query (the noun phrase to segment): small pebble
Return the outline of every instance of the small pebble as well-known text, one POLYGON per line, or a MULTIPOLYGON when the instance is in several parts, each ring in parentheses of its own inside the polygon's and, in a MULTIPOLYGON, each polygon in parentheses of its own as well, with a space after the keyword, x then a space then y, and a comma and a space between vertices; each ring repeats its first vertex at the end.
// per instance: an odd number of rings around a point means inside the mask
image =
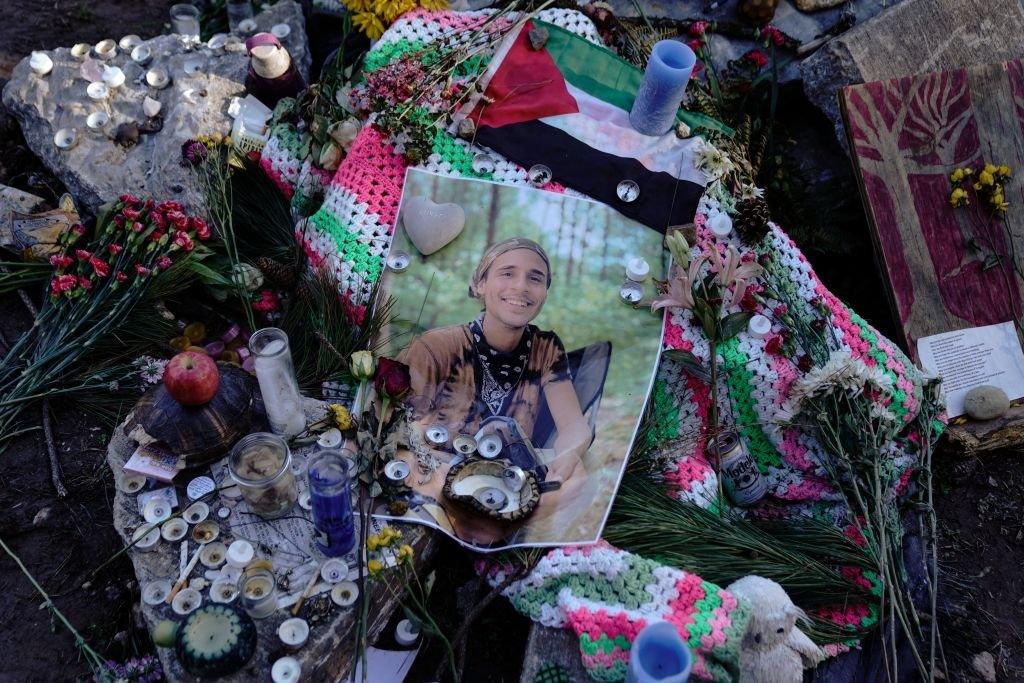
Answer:
POLYGON ((975 672, 987 683, 995 683, 996 679, 995 661, 993 655, 989 652, 985 651, 974 655, 971 661, 971 665, 975 672))
POLYGON ((1010 402, 1006 393, 999 387, 986 385, 973 388, 966 395, 964 401, 965 412, 971 418, 977 420, 988 420, 1000 417, 1006 414, 1010 406, 1010 402))
POLYGON ((528 38, 532 49, 538 51, 544 48, 549 38, 549 34, 548 30, 542 27, 532 27, 528 33, 528 38))
POLYGON ((34 517, 32 522, 33 526, 38 526, 47 522, 52 515, 52 507, 44 507, 37 512, 34 517))

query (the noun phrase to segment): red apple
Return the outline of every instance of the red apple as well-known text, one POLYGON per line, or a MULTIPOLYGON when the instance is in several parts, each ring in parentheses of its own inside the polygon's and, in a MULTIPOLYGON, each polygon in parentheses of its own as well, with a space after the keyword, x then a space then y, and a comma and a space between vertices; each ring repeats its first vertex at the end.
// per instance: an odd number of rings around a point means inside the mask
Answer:
POLYGON ((166 365, 163 376, 164 384, 170 396, 183 405, 194 406, 208 403, 217 393, 220 380, 219 370, 214 360, 203 353, 185 351, 174 356, 166 365))

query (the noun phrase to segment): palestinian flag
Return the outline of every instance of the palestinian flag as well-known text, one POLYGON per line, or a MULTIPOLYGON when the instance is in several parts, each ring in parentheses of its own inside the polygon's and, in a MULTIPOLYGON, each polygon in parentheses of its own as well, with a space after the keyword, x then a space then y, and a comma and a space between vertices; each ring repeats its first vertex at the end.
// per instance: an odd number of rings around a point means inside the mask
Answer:
MULTIPOLYGON (((633 129, 627 119, 643 73, 607 50, 554 25, 537 22, 550 33, 544 48, 534 51, 528 38, 531 22, 508 36, 497 49, 482 79, 483 94, 470 104, 468 115, 476 125, 476 141, 527 168, 540 163, 550 168, 556 181, 585 194, 662 233, 669 226, 691 222, 704 189, 704 176, 692 163, 699 138, 679 139, 674 130, 660 136, 644 136, 633 129), (635 181, 640 192, 632 202, 619 199, 617 188, 625 180, 635 181)), ((679 118, 692 126, 715 126, 717 122, 681 110, 679 118)))

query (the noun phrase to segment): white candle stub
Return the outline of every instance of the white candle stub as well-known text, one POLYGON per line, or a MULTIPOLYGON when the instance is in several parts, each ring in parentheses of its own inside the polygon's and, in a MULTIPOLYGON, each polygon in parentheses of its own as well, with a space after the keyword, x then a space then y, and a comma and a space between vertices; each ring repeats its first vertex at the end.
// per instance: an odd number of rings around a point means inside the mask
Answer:
POLYGON ((287 656, 276 660, 272 666, 271 675, 273 683, 293 683, 298 680, 301 672, 301 667, 299 661, 293 657, 287 656))
POLYGON ((289 618, 281 624, 278 630, 278 634, 280 639, 286 646, 298 648, 305 644, 309 634, 309 627, 307 623, 303 618, 289 618))
POLYGON ((715 236, 722 238, 728 237, 732 233, 733 225, 731 217, 726 212, 719 212, 708 220, 708 225, 715 236))
POLYGON ((637 282, 642 282, 646 281, 650 273, 650 265, 643 257, 636 257, 629 260, 626 270, 626 275, 628 279, 637 282))
POLYGON ((395 639, 398 644, 404 647, 410 646, 414 644, 420 635, 420 630, 418 626, 413 625, 411 621, 407 619, 403 619, 397 625, 395 632, 395 639))
POLYGON ((761 339, 765 338, 771 331, 771 321, 766 316, 759 314, 752 316, 748 323, 748 331, 751 336, 761 339))
POLYGON ((354 604, 359 594, 358 585, 350 580, 338 582, 331 591, 331 597, 333 602, 342 607, 348 607, 354 604))
POLYGON ((320 574, 323 579, 329 583, 334 584, 343 580, 348 574, 349 569, 347 564, 342 558, 332 558, 324 562, 320 570, 320 574))
POLYGON ((242 538, 231 543, 227 551, 227 564, 233 567, 243 568, 251 562, 254 556, 255 552, 252 544, 242 538))

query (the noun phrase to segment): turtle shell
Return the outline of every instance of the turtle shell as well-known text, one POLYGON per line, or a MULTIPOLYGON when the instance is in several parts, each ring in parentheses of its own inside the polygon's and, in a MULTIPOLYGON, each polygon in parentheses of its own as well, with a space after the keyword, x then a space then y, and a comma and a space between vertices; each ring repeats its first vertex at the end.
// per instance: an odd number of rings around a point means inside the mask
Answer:
POLYGON ((492 460, 473 458, 452 466, 446 477, 442 493, 444 497, 468 510, 498 521, 513 522, 521 521, 533 513, 540 500, 540 489, 535 475, 529 471, 524 471, 526 481, 518 492, 511 491, 504 485, 503 472, 511 464, 504 459, 492 460), (505 496, 505 502, 501 506, 501 496, 505 496))
POLYGON ((252 618, 235 606, 223 604, 202 606, 188 615, 178 629, 175 647, 179 661, 187 673, 198 678, 220 678, 236 672, 246 664, 255 652, 257 643, 257 630, 252 618))
POLYGON ((186 468, 203 466, 223 456, 240 437, 249 432, 252 420, 254 400, 254 388, 251 376, 240 368, 224 363, 218 363, 220 382, 217 393, 209 403, 199 406, 185 406, 173 399, 162 383, 152 389, 137 402, 134 410, 135 419, 148 435, 166 445, 169 450, 183 458, 186 468))

